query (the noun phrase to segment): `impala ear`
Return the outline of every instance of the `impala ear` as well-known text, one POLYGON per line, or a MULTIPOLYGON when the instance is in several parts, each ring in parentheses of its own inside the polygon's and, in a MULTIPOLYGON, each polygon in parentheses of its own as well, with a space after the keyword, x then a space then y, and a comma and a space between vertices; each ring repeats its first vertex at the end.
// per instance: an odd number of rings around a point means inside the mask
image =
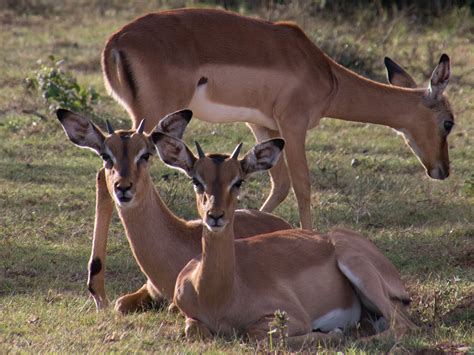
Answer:
POLYGON ((431 99, 435 100, 439 100, 448 84, 451 72, 450 64, 450 60, 447 54, 442 54, 439 63, 432 73, 428 90, 428 94, 431 99))
POLYGON ((179 139, 167 135, 161 132, 153 132, 151 137, 158 151, 160 159, 167 165, 182 171, 191 178, 194 165, 197 159, 186 145, 179 139))
POLYGON ((186 109, 171 113, 162 118, 157 125, 153 131, 162 132, 170 136, 175 138, 182 139, 185 130, 192 117, 193 114, 191 110, 186 109))
POLYGON ((100 155, 105 138, 102 132, 89 119, 68 110, 62 109, 58 109, 56 112, 58 118, 68 138, 77 146, 91 149, 100 155))
POLYGON ((245 156, 240 162, 243 172, 248 175, 258 172, 270 169, 276 164, 281 154, 285 144, 285 140, 278 138, 274 139, 271 139, 260 143, 254 146, 245 156))
POLYGON ((408 88, 415 88, 417 87, 416 83, 412 77, 399 65, 389 57, 384 57, 384 63, 386 67, 387 73, 387 78, 388 82, 392 85, 397 86, 408 88))

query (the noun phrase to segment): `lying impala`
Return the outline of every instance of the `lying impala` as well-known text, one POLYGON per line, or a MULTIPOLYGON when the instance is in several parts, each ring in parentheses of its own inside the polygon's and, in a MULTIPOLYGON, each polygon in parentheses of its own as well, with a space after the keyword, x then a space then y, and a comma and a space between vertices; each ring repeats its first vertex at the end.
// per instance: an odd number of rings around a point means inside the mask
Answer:
POLYGON ((205 227, 202 231, 202 254, 189 262, 180 273, 176 282, 174 302, 186 317, 186 336, 208 337, 218 333, 230 336, 240 333, 256 339, 266 338, 270 320, 277 309, 286 311, 289 319, 288 324, 289 343, 296 345, 301 342, 329 338, 334 336, 312 331, 328 332, 338 328, 343 329, 353 326, 360 320, 362 307, 386 320, 398 335, 414 326, 406 316, 405 309, 409 297, 402 284, 397 270, 371 242, 354 232, 338 229, 325 236, 306 230, 284 230, 234 241, 234 213, 241 184, 251 174, 271 168, 276 162, 284 145, 283 139, 273 139, 257 144, 243 159, 237 160, 241 145, 229 156, 217 154, 205 155, 198 145, 199 158, 195 157, 182 141, 158 132, 153 137, 161 158, 167 164, 185 172, 193 181, 196 193, 198 210, 205 227))
MULTIPOLYGON (((200 253, 202 228, 200 221, 187 222, 174 215, 163 202, 153 184, 148 170, 151 158, 156 152, 154 141, 157 131, 148 135, 143 133, 144 123, 140 124, 136 131, 114 131, 108 123, 108 135, 104 134, 88 119, 72 112, 60 109, 57 115, 69 139, 78 146, 91 149, 104 159, 104 167, 97 175, 97 206, 92 255, 90 260, 88 286, 98 309, 107 306, 104 281, 105 252, 108 228, 113 210, 113 200, 126 232, 133 254, 142 271, 147 276, 147 283, 134 293, 122 296, 116 301, 115 309, 123 313, 137 310, 149 305, 152 300, 160 302, 163 298, 172 300, 177 275, 187 262, 200 253)), ((240 210, 236 212, 235 235, 239 238, 277 230, 291 228, 288 224, 278 217, 259 211, 240 210)), ((181 137, 192 115, 192 111, 184 110, 167 116, 158 123, 157 130, 181 137)))
POLYGON ((449 174, 449 162, 447 136, 455 123, 448 100, 443 95, 450 76, 450 61, 448 55, 443 54, 431 77, 428 88, 415 89, 415 81, 399 66, 386 57, 388 76, 393 86, 378 83, 362 77, 336 63, 311 42, 299 27, 293 24, 252 19, 228 12, 208 9, 181 9, 146 15, 128 24, 109 38, 103 52, 102 61, 105 82, 110 92, 129 112, 136 128, 143 117, 150 118, 144 130, 151 130, 157 123, 156 118, 183 107, 190 107, 199 119, 211 122, 246 122, 258 141, 279 136, 286 140, 285 152, 287 168, 283 159, 271 170, 272 190, 261 209, 270 212, 286 198, 292 183, 298 203, 301 225, 305 229, 312 229, 310 206, 310 178, 305 152, 305 140, 308 129, 315 127, 323 116, 352 121, 373 123, 391 127, 403 134, 407 143, 422 163, 428 175, 435 179, 445 179, 449 174))

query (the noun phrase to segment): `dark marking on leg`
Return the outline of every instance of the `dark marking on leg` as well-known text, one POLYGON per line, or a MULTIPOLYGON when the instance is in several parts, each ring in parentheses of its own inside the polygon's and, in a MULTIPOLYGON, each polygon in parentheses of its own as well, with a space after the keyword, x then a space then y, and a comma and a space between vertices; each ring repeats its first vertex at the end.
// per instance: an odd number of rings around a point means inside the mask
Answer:
POLYGON ((198 82, 197 85, 198 86, 206 84, 208 81, 209 80, 205 77, 201 77, 198 82))
POLYGON ((89 271, 90 279, 92 279, 92 277, 100 272, 102 268, 102 264, 100 258, 94 258, 91 263, 89 271))

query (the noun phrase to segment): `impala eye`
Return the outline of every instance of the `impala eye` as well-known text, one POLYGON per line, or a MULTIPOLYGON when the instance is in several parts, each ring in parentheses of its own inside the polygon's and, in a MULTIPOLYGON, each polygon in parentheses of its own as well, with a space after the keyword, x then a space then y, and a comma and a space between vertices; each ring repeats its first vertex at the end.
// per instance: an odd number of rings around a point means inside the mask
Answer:
POLYGON ((240 179, 238 180, 233 184, 232 188, 239 189, 240 189, 244 181, 245 180, 240 179))
POLYGON ((192 182, 196 190, 196 191, 200 193, 204 191, 204 187, 202 183, 196 178, 192 178, 192 182))
POLYGON ((451 131, 454 125, 454 122, 452 121, 444 121, 443 126, 444 124, 444 128, 447 134, 449 134, 451 131))
POLYGON ((141 161, 148 161, 151 156, 151 153, 144 153, 140 158, 141 161))
POLYGON ((111 169, 113 165, 113 161, 109 154, 105 154, 107 153, 102 153, 100 156, 103 160, 105 164, 105 167, 111 169))

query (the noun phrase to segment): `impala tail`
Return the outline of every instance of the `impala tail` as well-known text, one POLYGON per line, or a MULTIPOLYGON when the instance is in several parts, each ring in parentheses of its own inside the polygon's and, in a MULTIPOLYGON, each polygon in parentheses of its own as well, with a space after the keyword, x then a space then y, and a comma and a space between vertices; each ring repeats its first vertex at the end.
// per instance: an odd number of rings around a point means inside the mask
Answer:
POLYGON ((138 95, 138 88, 131 64, 127 56, 124 51, 114 48, 115 41, 110 40, 107 45, 102 54, 102 62, 104 81, 107 91, 116 100, 123 105, 130 114, 133 115, 132 108, 138 95))

